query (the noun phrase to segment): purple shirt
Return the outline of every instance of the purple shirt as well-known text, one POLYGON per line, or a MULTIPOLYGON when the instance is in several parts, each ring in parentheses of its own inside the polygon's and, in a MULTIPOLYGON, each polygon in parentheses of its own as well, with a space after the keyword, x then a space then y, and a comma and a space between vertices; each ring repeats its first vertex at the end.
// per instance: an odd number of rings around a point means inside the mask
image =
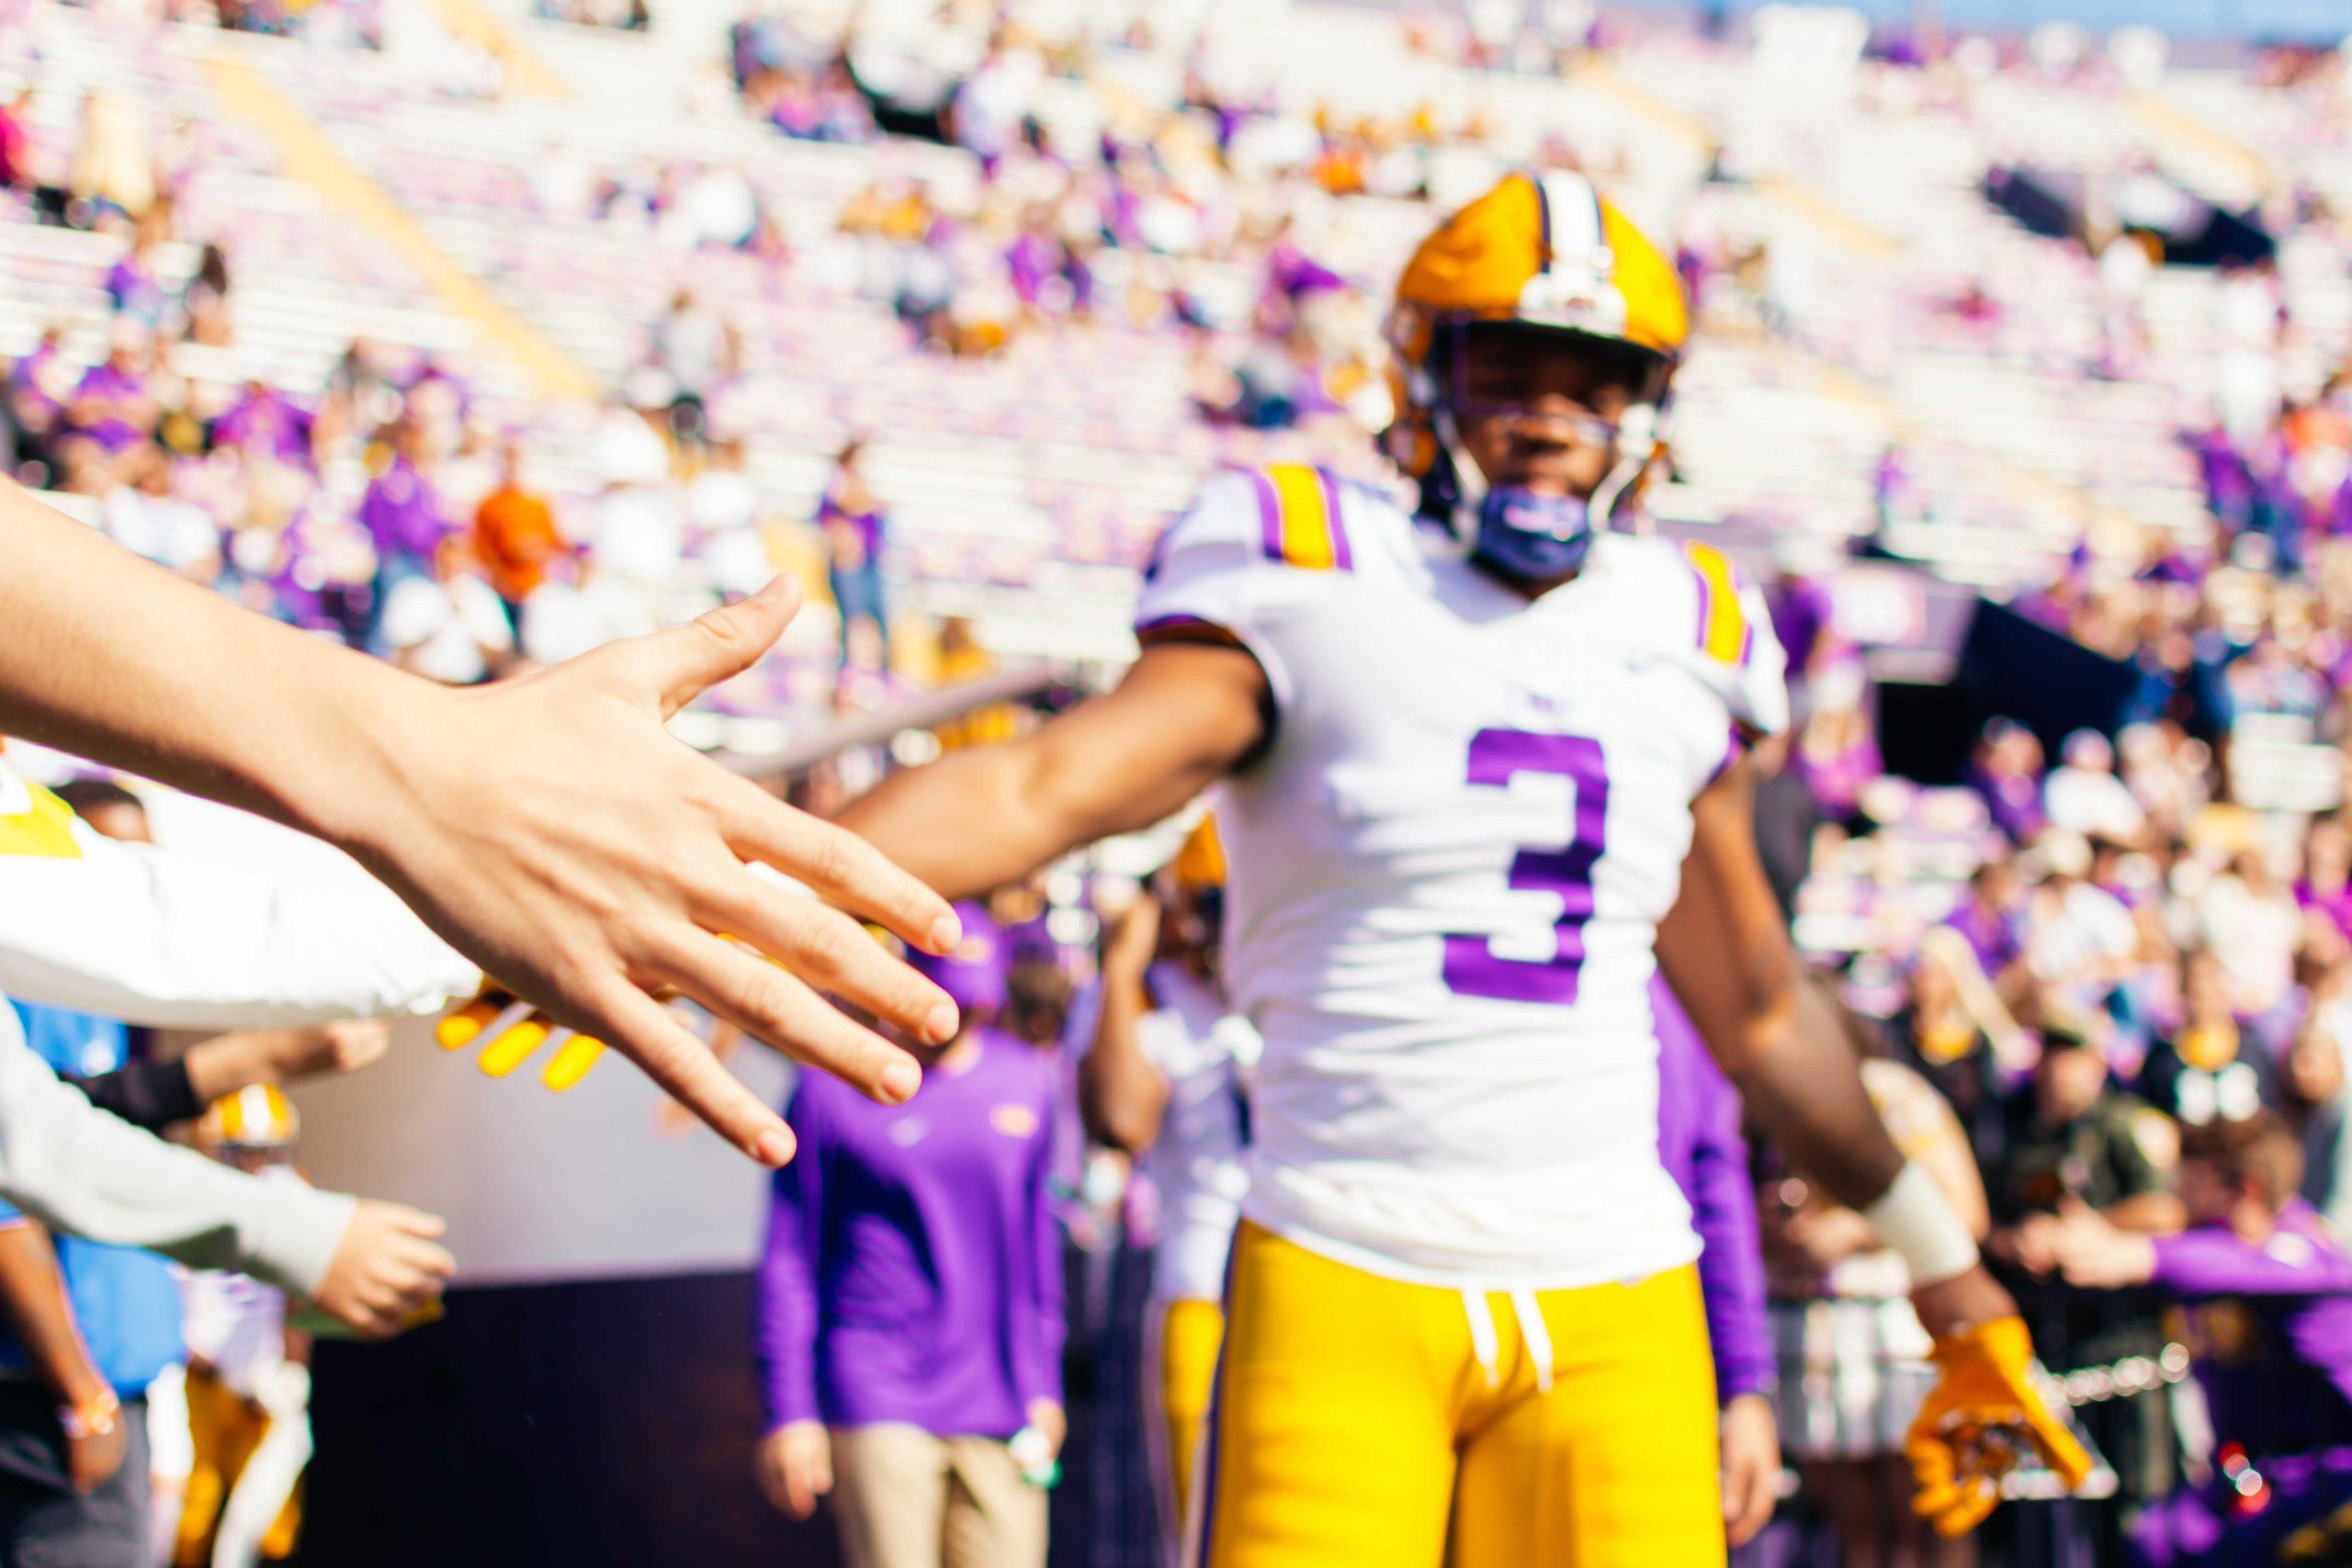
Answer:
POLYGON ((1834 597, 1826 584, 1812 579, 1795 579, 1777 584, 1767 594, 1767 610, 1776 636, 1784 651, 1789 670, 1795 675, 1803 675, 1819 640, 1834 623, 1834 597))
POLYGON ((1690 1203, 1702 1247, 1699 1268, 1720 1402, 1773 1388, 1774 1355, 1768 1323, 1756 1201, 1746 1145, 1740 1134, 1741 1101, 1663 979, 1652 980, 1651 996, 1659 1043, 1659 1149, 1661 1161, 1690 1203))
POLYGON ((1987 976, 1996 976, 2015 961, 2022 950, 2018 920, 2014 915, 1992 910, 1972 898, 1954 912, 1945 922, 1967 942, 1987 976))
POLYGON ((786 1115, 800 1143, 797 1158, 775 1175, 764 1257, 757 1276, 753 1337, 772 1425, 814 1418, 842 1427, 903 1421, 936 1434, 1009 1438, 1024 1425, 1030 1401, 1061 1399, 1060 1356, 1064 1329, 1057 1224, 1048 1200, 1057 1124, 1054 1058, 992 1030, 980 1030, 978 1056, 961 1073, 927 1072, 915 1097, 900 1107, 882 1107, 821 1073, 803 1073, 786 1115))
POLYGON ((74 392, 75 401, 96 401, 104 410, 90 423, 76 426, 79 431, 110 453, 119 451, 146 439, 150 430, 126 417, 130 406, 141 402, 147 394, 144 378, 134 372, 122 371, 104 362, 91 367, 82 378, 74 392))
POLYGON ((298 467, 311 467, 312 416, 273 388, 243 392, 236 402, 215 422, 211 437, 215 447, 237 447, 266 455, 298 467))
POLYGON ((117 261, 105 276, 103 286, 117 314, 153 324, 161 321, 168 300, 164 291, 137 254, 132 253, 117 261))
POLYGON ((854 512, 842 505, 830 488, 820 501, 817 520, 820 526, 838 522, 846 525, 859 542, 860 567, 878 560, 885 516, 878 508, 854 512))
POLYGON ((370 483, 359 508, 359 520, 369 535, 380 559, 429 563, 442 540, 453 531, 453 525, 444 517, 439 499, 419 469, 405 457, 396 457, 386 470, 370 483))
POLYGON ((2352 886, 2339 888, 2332 894, 2321 894, 2306 881, 2299 881, 2294 888, 2297 905, 2305 911, 2316 910, 2325 916, 2341 934, 2352 940, 2352 886))
POLYGON ((2352 1443, 2352 1261, 2329 1236, 2315 1212, 2300 1201, 2288 1205, 2268 1240, 2252 1245, 2223 1227, 2207 1226, 2156 1239, 2153 1284, 2186 1299, 2192 1317, 2189 1338, 2218 1443, 2238 1443, 2252 1456, 2278 1455, 2352 1443))

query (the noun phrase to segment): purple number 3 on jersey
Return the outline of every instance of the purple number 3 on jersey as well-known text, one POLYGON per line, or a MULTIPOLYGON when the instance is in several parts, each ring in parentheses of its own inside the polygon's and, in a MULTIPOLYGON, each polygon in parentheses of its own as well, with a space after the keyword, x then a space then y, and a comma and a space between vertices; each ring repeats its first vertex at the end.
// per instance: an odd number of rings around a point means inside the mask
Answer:
POLYGON ((1525 1002, 1571 1004, 1577 999, 1580 970, 1585 955, 1585 928, 1594 910, 1593 871, 1603 852, 1608 791, 1601 744, 1587 738, 1490 728, 1476 733, 1468 750, 1468 783, 1502 787, 1516 774, 1532 772, 1565 775, 1574 785, 1573 834, 1565 849, 1521 848, 1513 857, 1507 883, 1511 889, 1552 893, 1562 900, 1562 913, 1555 924, 1555 953, 1549 960, 1520 960, 1497 955, 1487 936, 1446 935, 1442 977, 1455 993, 1525 1002))

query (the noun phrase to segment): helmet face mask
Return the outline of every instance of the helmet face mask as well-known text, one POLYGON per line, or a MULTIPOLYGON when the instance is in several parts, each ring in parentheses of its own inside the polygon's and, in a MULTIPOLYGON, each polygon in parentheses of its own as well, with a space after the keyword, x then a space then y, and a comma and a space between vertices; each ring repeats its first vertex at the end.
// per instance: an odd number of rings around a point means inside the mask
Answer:
POLYGON ((1420 514, 1449 528, 1464 547, 1510 576, 1531 581, 1564 578, 1579 568, 1596 529, 1611 525, 1657 454, 1659 417, 1688 324, 1679 281, 1664 256, 1578 175, 1513 175, 1444 223, 1408 261, 1390 324, 1398 419, 1383 442, 1391 457, 1422 486, 1420 514))

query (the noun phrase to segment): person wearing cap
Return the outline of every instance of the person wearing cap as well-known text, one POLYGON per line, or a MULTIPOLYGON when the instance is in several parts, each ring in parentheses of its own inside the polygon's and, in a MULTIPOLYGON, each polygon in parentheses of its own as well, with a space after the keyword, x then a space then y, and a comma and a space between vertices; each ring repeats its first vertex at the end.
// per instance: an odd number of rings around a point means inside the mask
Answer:
POLYGON ((1064 1431, 1059 1359, 1064 1331, 1059 1238, 1048 1192, 1057 1151, 1057 1076, 1051 1057, 1001 1032, 993 1022, 1006 1002, 1008 959, 1001 932, 977 902, 959 906, 964 941, 950 957, 916 961, 956 1002, 964 1023, 945 1045, 922 1050, 922 1083, 903 1104, 880 1107, 822 1074, 801 1074, 786 1111, 799 1154, 775 1179, 763 1257, 756 1277, 753 1338, 771 1427, 757 1453, 762 1487, 778 1509, 806 1518, 829 1494, 851 1568, 1036 1568, 1045 1562, 1049 1474, 1064 1431))

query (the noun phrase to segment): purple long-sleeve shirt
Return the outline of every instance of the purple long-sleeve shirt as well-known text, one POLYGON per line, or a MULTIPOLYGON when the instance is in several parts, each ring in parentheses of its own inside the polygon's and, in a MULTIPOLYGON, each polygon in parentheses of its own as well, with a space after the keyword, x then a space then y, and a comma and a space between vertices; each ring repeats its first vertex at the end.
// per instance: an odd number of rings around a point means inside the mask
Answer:
POLYGON ((2352 1259, 2332 1240, 2316 1213, 2299 1201, 2287 1206, 2269 1238, 2251 1244, 2222 1226, 2207 1226, 2156 1239, 2153 1284, 2185 1299, 2191 1314, 2190 1339, 2218 1441, 2238 1443, 2252 1456, 2280 1455, 2352 1443, 2352 1259))
POLYGON ((357 514, 381 558, 429 565, 441 542, 454 531, 455 525, 445 515, 439 498, 422 472, 407 457, 398 457, 368 485, 357 514))
POLYGON ((804 1073, 786 1112, 800 1150, 774 1179, 769 1230, 757 1281, 753 1333, 772 1426, 812 1418, 841 1427, 904 1421, 939 1435, 1008 1438, 1026 1424, 1030 1401, 1061 1399, 1060 1359, 1064 1324, 1057 1226, 1047 1190, 1055 1156, 1055 1070, 1052 1057, 990 1029, 980 1030, 978 1056, 960 1072, 927 1071, 916 1096, 899 1107, 881 1107, 823 1074, 804 1073))
POLYGON ((1758 1217, 1747 1148, 1740 1133, 1741 1101, 1667 985, 1654 979, 1651 993, 1659 1041, 1659 1148, 1662 1162, 1689 1201, 1702 1247, 1699 1268, 1720 1402, 1772 1389, 1775 1380, 1773 1348, 1769 1329, 1758 1217))

